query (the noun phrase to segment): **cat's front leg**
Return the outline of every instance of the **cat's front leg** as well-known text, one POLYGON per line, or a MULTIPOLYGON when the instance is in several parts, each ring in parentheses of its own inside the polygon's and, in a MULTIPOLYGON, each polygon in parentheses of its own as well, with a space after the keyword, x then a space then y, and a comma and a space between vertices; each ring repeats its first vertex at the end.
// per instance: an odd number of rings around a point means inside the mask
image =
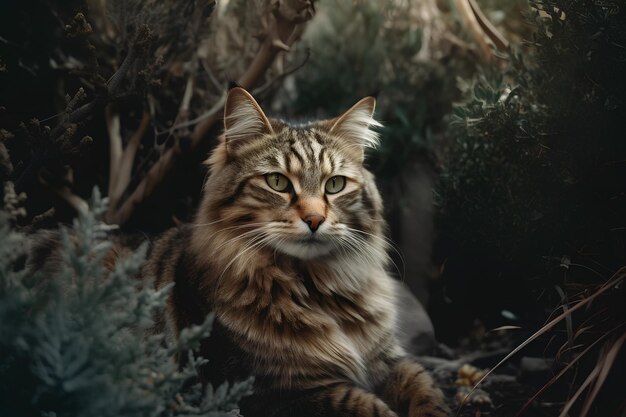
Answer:
POLYGON ((444 400, 443 393, 434 384, 433 380, 426 370, 418 363, 409 359, 403 359, 395 364, 389 377, 386 382, 383 397, 386 402, 402 416, 415 417, 447 417, 451 414, 444 400))
POLYGON ((242 406, 242 413, 247 417, 380 417, 399 417, 384 401, 372 393, 349 383, 341 382, 293 394, 281 393, 279 397, 274 398, 267 395, 260 395, 258 399, 248 400, 256 404, 246 412, 242 406))

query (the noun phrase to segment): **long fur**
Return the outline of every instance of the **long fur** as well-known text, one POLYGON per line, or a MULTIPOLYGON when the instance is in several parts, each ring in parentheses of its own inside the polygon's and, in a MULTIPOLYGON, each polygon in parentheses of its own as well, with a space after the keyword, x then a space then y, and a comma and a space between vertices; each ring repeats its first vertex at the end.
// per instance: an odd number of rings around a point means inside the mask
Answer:
POLYGON ((225 130, 224 135, 228 144, 234 149, 241 145, 242 141, 260 136, 267 133, 272 133, 271 125, 258 104, 250 94, 241 88, 234 88, 227 97, 225 105, 226 113, 224 119, 225 130))
POLYGON ((227 107, 225 118, 233 121, 208 161, 210 172, 204 188, 203 200, 193 224, 168 232, 155 246, 143 273, 157 277, 157 286, 175 283, 166 314, 155 331, 180 332, 185 326, 200 322, 210 310, 217 314, 213 336, 202 344, 201 354, 210 360, 204 375, 207 382, 219 383, 253 374, 256 378, 256 394, 241 406, 245 417, 314 416, 383 416, 440 417, 448 415, 440 392, 420 365, 409 359, 395 338, 396 312, 393 282, 386 270, 388 261, 382 203, 372 174, 365 169, 355 147, 373 146, 377 141, 369 128, 378 124, 373 120, 374 99, 364 99, 337 119, 295 127, 281 121, 267 120, 251 97, 236 90, 236 105, 227 107), (264 174, 278 172, 288 177, 292 187, 283 193, 272 190, 265 181, 264 174), (346 176, 346 188, 335 194, 324 193, 324 182, 336 175, 346 176), (303 220, 310 212, 325 219, 315 232, 303 220), (246 138, 235 150, 229 145, 229 135, 246 138))
POLYGON ((365 147, 376 148, 379 144, 379 134, 372 128, 379 128, 383 125, 372 117, 375 109, 375 100, 371 97, 366 97, 357 103, 340 117, 334 124, 331 129, 331 133, 355 142, 365 147))

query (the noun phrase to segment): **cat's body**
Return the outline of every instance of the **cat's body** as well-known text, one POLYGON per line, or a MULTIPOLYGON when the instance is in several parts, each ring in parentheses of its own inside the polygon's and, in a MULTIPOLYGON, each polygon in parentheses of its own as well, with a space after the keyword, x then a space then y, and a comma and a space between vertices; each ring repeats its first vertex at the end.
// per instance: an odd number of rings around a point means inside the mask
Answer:
POLYGON ((200 354, 210 360, 203 377, 213 383, 255 376, 255 394, 242 405, 242 414, 247 417, 312 416, 385 416, 438 417, 447 415, 441 393, 420 365, 406 358, 394 335, 396 314, 394 283, 385 270, 387 263, 381 200, 371 174, 363 167, 363 148, 377 141, 371 129, 374 100, 368 97, 337 119, 295 127, 279 121, 269 121, 249 94, 237 88, 230 91, 225 110, 225 135, 209 160, 210 175, 206 183, 203 200, 194 223, 168 232, 154 245, 143 275, 155 277, 157 287, 175 282, 164 316, 158 321, 156 330, 175 334, 188 325, 200 323, 211 310, 217 315, 212 336, 203 342, 200 354))

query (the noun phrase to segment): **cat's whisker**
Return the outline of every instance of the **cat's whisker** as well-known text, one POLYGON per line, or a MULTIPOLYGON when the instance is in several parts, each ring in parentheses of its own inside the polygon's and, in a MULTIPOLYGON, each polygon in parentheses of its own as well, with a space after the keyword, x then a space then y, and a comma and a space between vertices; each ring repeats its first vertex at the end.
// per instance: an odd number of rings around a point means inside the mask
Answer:
POLYGON ((366 246, 365 242, 361 241, 356 237, 352 235, 343 235, 344 242, 351 247, 354 248, 353 254, 367 264, 375 265, 376 263, 375 261, 369 253, 369 251, 365 250, 364 246, 366 246))
POLYGON ((214 249, 215 252, 217 252, 225 246, 239 241, 246 238, 253 236, 253 237, 264 233, 266 233, 261 230, 257 229, 253 229, 253 230, 248 231, 225 241, 214 249))
MULTIPOLYGON (((238 241, 247 237, 252 236, 260 232, 260 229, 253 229, 248 231, 225 241, 222 244, 212 249, 216 252, 223 248, 225 245, 234 243, 238 241)), ((215 232, 214 235, 227 231, 243 229, 248 228, 245 226, 264 225, 267 223, 256 223, 245 225, 237 225, 226 228, 221 229, 215 232)))
POLYGON ((224 275, 233 263, 243 255, 247 252, 259 242, 263 240, 267 236, 261 235, 257 236, 250 241, 239 254, 232 259, 224 268, 222 272, 219 276, 217 282, 216 288, 219 288, 221 280, 224 275))
POLYGON ((358 235, 365 235, 372 238, 383 242, 386 248, 391 248, 398 256, 401 260, 404 266, 405 263, 404 258, 400 252, 396 244, 390 239, 384 236, 379 236, 375 234, 346 226, 345 230, 358 235))
POLYGON ((352 236, 362 247, 361 254, 365 256, 369 260, 371 265, 377 266, 381 266, 377 263, 382 259, 387 259, 387 254, 384 252, 379 250, 365 240, 356 236, 352 236), (376 252, 379 256, 375 257, 372 252, 376 252))
POLYGON ((371 237, 381 240, 385 242, 385 244, 392 246, 396 246, 395 245, 392 240, 385 236, 381 236, 362 230, 354 228, 347 226, 345 226, 345 230, 356 233, 360 234, 364 234, 371 237))
POLYGON ((333 246, 339 250, 345 256, 349 255, 346 249, 342 244, 341 246, 341 239, 337 239, 335 236, 331 236, 330 242, 331 242, 333 246))
MULTIPOLYGON (((378 252, 381 256, 383 258, 392 264, 403 282, 404 279, 404 274, 400 270, 398 266, 394 260, 390 257, 388 253, 381 251, 364 238, 357 234, 352 236, 356 238, 364 245, 378 252)), ((404 260, 403 262, 403 268, 404 266, 404 260)), ((371 235, 377 237, 379 236, 371 235)))
POLYGON ((194 223, 189 226, 193 228, 198 227, 204 227, 208 226, 222 222, 226 220, 224 217, 223 219, 219 219, 211 222, 205 223, 194 223))
MULTIPOLYGON (((380 236, 361 230, 353 228, 346 226, 346 230, 355 233, 360 234, 364 234, 375 239, 381 240, 397 254, 402 264, 402 269, 401 280, 404 281, 406 273, 406 263, 404 258, 402 254, 396 244, 390 239, 385 236, 380 236)), ((400 271, 398 267, 391 257, 388 258, 394 265, 398 273, 400 274, 400 271)))
POLYGON ((385 259, 394 265, 394 267, 399 275, 401 274, 400 270, 398 266, 392 258, 386 253, 373 245, 362 237, 361 237, 356 234, 346 234, 344 236, 347 244, 351 245, 354 249, 354 253, 361 259, 365 259, 364 256, 369 260, 372 265, 377 266, 378 259, 376 259, 369 253, 372 251, 377 252, 381 258, 385 259))

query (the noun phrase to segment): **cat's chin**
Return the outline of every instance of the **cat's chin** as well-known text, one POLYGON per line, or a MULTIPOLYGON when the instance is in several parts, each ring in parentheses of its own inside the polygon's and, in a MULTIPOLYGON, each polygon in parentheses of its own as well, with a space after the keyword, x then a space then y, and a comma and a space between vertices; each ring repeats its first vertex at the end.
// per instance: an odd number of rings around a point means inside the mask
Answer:
POLYGON ((275 248, 279 251, 287 255, 304 260, 309 260, 327 256, 331 253, 333 247, 330 243, 317 240, 304 240, 300 241, 283 241, 275 248))

